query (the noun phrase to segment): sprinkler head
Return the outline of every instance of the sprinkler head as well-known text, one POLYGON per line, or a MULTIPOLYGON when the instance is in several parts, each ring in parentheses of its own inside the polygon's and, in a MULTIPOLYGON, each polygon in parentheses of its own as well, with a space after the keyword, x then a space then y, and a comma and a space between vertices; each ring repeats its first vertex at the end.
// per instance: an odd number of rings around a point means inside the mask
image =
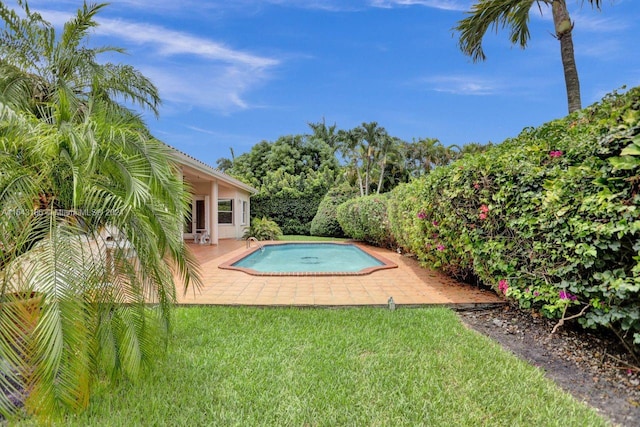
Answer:
POLYGON ((391 311, 395 310, 395 303, 392 296, 388 298, 388 307, 391 311))

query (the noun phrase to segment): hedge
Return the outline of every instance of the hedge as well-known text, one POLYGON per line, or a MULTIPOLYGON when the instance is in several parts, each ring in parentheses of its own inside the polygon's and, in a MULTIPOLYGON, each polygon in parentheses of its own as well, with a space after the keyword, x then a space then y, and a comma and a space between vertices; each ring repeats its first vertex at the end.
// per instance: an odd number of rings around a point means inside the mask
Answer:
POLYGON ((337 220, 347 236, 379 246, 384 247, 390 247, 394 245, 394 240, 390 231, 387 215, 387 205, 390 194, 386 193, 381 195, 371 195, 348 200, 339 206, 337 210, 337 220))
POLYGON ((311 224, 310 233, 313 236, 338 237, 344 237, 344 232, 337 219, 337 212, 338 206, 348 200, 357 196, 358 190, 345 184, 343 184, 329 190, 320 203, 311 224))
POLYGON ((252 197, 251 202, 251 214, 252 218, 267 218, 276 222, 284 234, 289 235, 310 235, 311 220, 312 221, 324 194, 309 196, 295 196, 281 195, 277 196, 263 195, 257 195, 252 197))
POLYGON ((606 327, 612 329, 630 348, 640 345, 640 222, 638 207, 640 199, 640 87, 625 93, 608 95, 599 103, 560 120, 524 130, 520 135, 479 154, 470 156, 394 190, 388 205, 389 228, 399 245, 412 252, 426 265, 438 268, 458 278, 476 278, 526 309, 534 308, 549 317, 562 318, 573 316, 586 328, 606 327))

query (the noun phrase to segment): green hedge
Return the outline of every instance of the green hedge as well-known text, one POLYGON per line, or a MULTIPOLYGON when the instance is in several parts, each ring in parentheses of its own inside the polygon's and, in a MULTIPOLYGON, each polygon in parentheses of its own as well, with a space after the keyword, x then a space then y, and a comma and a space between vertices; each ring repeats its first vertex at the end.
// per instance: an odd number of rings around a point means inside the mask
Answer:
POLYGON ((579 314, 579 323, 588 328, 609 327, 628 344, 640 345, 640 174, 640 88, 635 88, 622 95, 608 95, 601 103, 533 129, 526 129, 518 136, 477 155, 467 157, 447 167, 438 168, 426 177, 395 189, 389 204, 389 218, 391 230, 399 245, 416 254, 421 261, 459 278, 477 278, 524 308, 536 308, 549 317, 561 318, 579 314))
POLYGON ((338 206, 337 215, 338 222, 347 236, 383 247, 390 247, 394 245, 394 240, 391 233, 387 216, 387 206, 389 198, 389 193, 379 195, 371 195, 349 200, 338 206))
POLYGON ((348 200, 357 196, 358 190, 346 184, 342 184, 329 190, 322 200, 312 221, 310 231, 311 236, 338 237, 344 237, 344 232, 337 219, 337 212, 338 206, 348 200))
POLYGON ((251 200, 251 214, 252 218, 261 218, 265 217, 274 221, 278 224, 284 234, 299 235, 309 235, 312 221, 324 194, 310 196, 278 195, 279 196, 259 195, 253 196, 251 200))

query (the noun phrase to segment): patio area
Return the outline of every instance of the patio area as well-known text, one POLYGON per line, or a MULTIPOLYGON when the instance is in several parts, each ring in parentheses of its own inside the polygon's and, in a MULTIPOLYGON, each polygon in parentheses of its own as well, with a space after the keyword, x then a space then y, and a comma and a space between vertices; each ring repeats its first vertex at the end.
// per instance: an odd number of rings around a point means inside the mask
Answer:
POLYGON ((241 305, 264 306, 376 306, 387 305, 388 298, 392 296, 397 306, 418 306, 441 305, 462 309, 504 304, 503 300, 493 293, 460 283, 437 272, 421 268, 416 260, 385 249, 367 246, 368 250, 397 264, 398 268, 377 271, 364 276, 253 276, 243 272, 219 269, 218 265, 248 252, 245 241, 227 239, 214 246, 188 244, 200 263, 203 282, 202 288, 198 290, 190 288, 185 295, 182 285, 178 284, 178 303, 185 305, 241 305))

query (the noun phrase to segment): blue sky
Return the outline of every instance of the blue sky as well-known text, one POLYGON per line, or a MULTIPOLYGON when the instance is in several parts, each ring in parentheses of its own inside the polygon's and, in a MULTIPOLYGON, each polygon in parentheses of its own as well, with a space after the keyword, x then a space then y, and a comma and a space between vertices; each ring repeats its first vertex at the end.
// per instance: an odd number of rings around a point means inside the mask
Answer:
MULTIPOLYGON (((550 10, 533 8, 530 21, 531 39, 526 51, 510 45, 507 31, 489 32, 483 44, 488 60, 476 64, 460 52, 452 29, 474 2, 463 0, 115 0, 98 15, 99 26, 90 40, 92 45, 112 45, 126 48, 129 54, 103 58, 135 66, 157 84, 163 101, 160 117, 144 116, 155 137, 213 166, 219 157, 230 157, 230 146, 238 156, 262 140, 275 141, 279 136, 309 133, 308 122, 325 121, 346 130, 375 120, 391 134, 408 141, 424 137, 438 138, 444 145, 497 142, 516 135, 525 127, 538 125, 566 115, 567 107, 558 41, 552 36, 553 28, 550 10)), ((573 33, 577 64, 581 81, 583 106, 588 106, 613 90, 640 85, 640 0, 604 0, 601 12, 578 0, 566 0, 575 24, 573 33)), ((62 25, 81 4, 81 0, 30 0, 30 6, 56 25, 62 25)))

